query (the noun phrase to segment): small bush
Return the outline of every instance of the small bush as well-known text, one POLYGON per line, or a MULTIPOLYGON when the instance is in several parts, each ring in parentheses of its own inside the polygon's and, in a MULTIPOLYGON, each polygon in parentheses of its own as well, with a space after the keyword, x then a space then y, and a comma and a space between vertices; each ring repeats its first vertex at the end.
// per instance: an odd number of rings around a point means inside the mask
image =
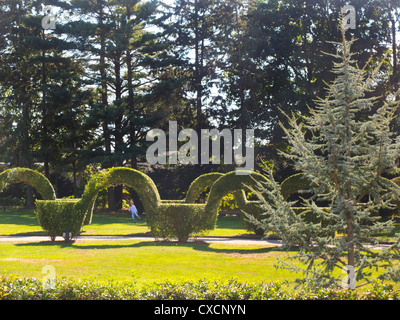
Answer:
POLYGON ((157 209, 157 211, 147 218, 148 223, 151 229, 151 231, 154 237, 167 239, 176 238, 180 241, 185 242, 191 237, 202 233, 209 229, 213 229, 216 225, 211 225, 204 214, 204 204, 190 204, 179 202, 165 202, 163 201, 157 209))
POLYGON ((59 199, 55 200, 37 200, 35 214, 37 217, 41 226, 47 233, 53 242, 57 236, 64 236, 64 233, 68 232, 71 234, 70 238, 74 238, 79 235, 83 223, 84 213, 80 208, 79 203, 79 199, 59 199))

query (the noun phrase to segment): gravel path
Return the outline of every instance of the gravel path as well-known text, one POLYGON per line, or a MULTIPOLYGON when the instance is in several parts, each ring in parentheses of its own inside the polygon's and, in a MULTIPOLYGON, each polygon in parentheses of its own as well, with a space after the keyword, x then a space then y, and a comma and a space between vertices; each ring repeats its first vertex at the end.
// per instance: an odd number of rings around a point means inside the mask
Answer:
MULTIPOLYGON (((223 243, 235 245, 260 245, 268 247, 275 246, 281 246, 281 240, 268 240, 244 238, 232 237, 199 237, 195 239, 189 239, 188 242, 213 243, 223 243)), ((76 242, 93 241, 124 241, 128 240, 151 241, 160 241, 162 240, 151 237, 132 236, 116 235, 81 235, 75 240, 76 242)), ((32 242, 50 242, 50 238, 47 236, 17 236, 13 235, 9 236, 0 236, 0 243, 9 243, 11 242, 15 243, 32 242)), ((381 244, 377 246, 366 246, 371 248, 380 249, 391 246, 389 244, 381 244)), ((55 242, 64 242, 63 237, 57 237, 55 242)), ((174 243, 174 240, 170 241, 174 243)))
MULTIPOLYGON (((281 242, 278 240, 271 240, 249 239, 229 237, 199 237, 195 239, 189 239, 189 242, 198 241, 209 243, 226 243, 230 244, 251 245, 281 246, 281 242)), ((101 241, 114 240, 121 241, 129 240, 152 241, 157 241, 158 239, 151 237, 125 236, 112 236, 108 235, 104 236, 96 236, 79 236, 75 241, 101 241)), ((50 238, 47 236, 0 236, 0 242, 45 242, 50 241, 50 238)), ((56 242, 65 240, 61 237, 57 237, 56 242)))

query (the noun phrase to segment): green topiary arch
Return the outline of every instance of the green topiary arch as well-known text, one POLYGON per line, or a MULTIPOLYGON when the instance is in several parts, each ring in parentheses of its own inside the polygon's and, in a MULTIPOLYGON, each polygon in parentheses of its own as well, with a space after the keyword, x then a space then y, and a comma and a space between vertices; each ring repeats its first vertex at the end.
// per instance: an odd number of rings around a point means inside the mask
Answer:
MULTIPOLYGON (((8 170, 0 174, 0 187, 3 188, 7 183, 24 182, 29 184, 39 192, 44 200, 36 200, 37 207, 36 214, 42 227, 54 240, 56 236, 61 236, 66 232, 71 233, 73 238, 79 234, 84 224, 90 224, 96 199, 100 191, 109 187, 122 184, 133 188, 141 199, 147 218, 147 223, 155 237, 169 238, 176 237, 182 241, 186 241, 190 235, 199 234, 207 230, 214 229, 216 224, 220 203, 226 194, 233 194, 241 211, 256 218, 262 213, 259 201, 249 201, 246 196, 245 191, 257 190, 258 185, 270 185, 269 180, 263 175, 250 170, 247 175, 237 175, 235 171, 224 174, 220 173, 211 173, 202 175, 193 181, 189 188, 184 200, 161 200, 157 187, 151 178, 138 170, 124 167, 114 167, 102 171, 92 176, 86 185, 81 199, 57 199, 52 185, 43 175, 33 170, 24 168, 16 168, 8 170), (210 188, 209 194, 205 204, 194 203, 199 196, 206 188, 210 188)), ((293 187, 290 192, 295 192, 293 187)), ((257 233, 258 229, 253 229, 257 233)))
POLYGON ((207 188, 211 188, 214 183, 221 177, 225 174, 222 173, 214 172, 212 173, 204 174, 195 179, 191 184, 188 189, 184 202, 187 203, 195 203, 195 202, 198 198, 207 188))
POLYGON ((299 173, 291 176, 284 180, 281 184, 281 193, 285 200, 289 200, 288 199, 292 194, 297 193, 300 191, 310 189, 310 185, 311 185, 310 181, 307 179, 303 173, 299 173))
POLYGON ((259 201, 248 201, 243 190, 250 190, 248 187, 256 189, 259 184, 270 185, 270 181, 263 175, 250 170, 247 175, 237 175, 235 171, 232 171, 218 178, 212 186, 206 203, 205 210, 208 219, 212 222, 216 221, 220 204, 222 198, 228 194, 233 194, 238 204, 239 209, 243 212, 246 212, 252 215, 258 215, 259 212, 255 210, 257 206, 255 204, 259 201))
POLYGON ((4 189, 8 184, 17 183, 23 182, 31 186, 40 194, 43 199, 48 200, 52 200, 56 199, 55 191, 52 185, 48 179, 42 174, 34 170, 27 168, 18 168, 18 167, 3 171, 0 175, 0 191, 4 189))
POLYGON ((160 205, 161 201, 158 190, 153 180, 145 174, 137 170, 123 167, 113 167, 115 168, 106 169, 92 176, 86 185, 82 196, 80 205, 82 206, 82 210, 86 213, 85 224, 90 224, 92 217, 93 209, 98 193, 102 190, 114 185, 125 185, 133 188, 138 195, 142 202, 144 209, 147 214, 153 214, 160 205))

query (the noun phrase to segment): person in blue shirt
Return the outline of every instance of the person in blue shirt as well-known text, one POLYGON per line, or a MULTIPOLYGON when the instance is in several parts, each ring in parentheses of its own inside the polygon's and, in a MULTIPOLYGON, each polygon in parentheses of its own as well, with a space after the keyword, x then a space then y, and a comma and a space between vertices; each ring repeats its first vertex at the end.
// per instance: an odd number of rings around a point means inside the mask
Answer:
POLYGON ((135 219, 135 215, 140 221, 142 219, 139 217, 137 209, 133 202, 134 201, 130 201, 129 211, 131 212, 133 221, 135 222, 133 223, 136 223, 135 219))

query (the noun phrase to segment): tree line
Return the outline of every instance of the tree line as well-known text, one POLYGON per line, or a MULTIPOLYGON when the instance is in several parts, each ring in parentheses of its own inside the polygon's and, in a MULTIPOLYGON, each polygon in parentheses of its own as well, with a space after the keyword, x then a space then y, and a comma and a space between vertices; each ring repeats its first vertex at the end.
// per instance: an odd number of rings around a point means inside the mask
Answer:
MULTIPOLYGON (((340 40, 340 10, 347 2, 339 0, 284 1, 278 0, 57 0, 35 1, 3 0, 0 4, 0 160, 10 166, 33 168, 39 162, 46 177, 50 178, 52 174, 68 174, 73 182, 74 193, 78 192, 80 178, 86 171, 119 166, 137 167, 144 162, 148 143, 144 137, 152 127, 167 130, 169 120, 177 121, 179 128, 207 129, 212 128, 255 129, 257 159, 260 166, 271 165, 263 159, 277 160, 277 170, 284 170, 285 164, 279 161, 277 150, 286 148, 279 122, 286 122, 282 112, 306 114, 332 79, 332 61, 322 52, 332 52, 331 40, 340 40), (55 28, 43 28, 43 18, 55 14, 55 28)), ((351 4, 356 8, 356 28, 347 31, 358 40, 353 45, 356 60, 362 67, 369 60, 371 68, 383 62, 382 74, 374 94, 385 97, 398 89, 398 56, 396 40, 399 1, 375 0, 354 0, 351 4)), ((108 199, 110 207, 120 207, 122 187, 109 188, 108 199)), ((28 203, 32 193, 28 186, 28 203)))

